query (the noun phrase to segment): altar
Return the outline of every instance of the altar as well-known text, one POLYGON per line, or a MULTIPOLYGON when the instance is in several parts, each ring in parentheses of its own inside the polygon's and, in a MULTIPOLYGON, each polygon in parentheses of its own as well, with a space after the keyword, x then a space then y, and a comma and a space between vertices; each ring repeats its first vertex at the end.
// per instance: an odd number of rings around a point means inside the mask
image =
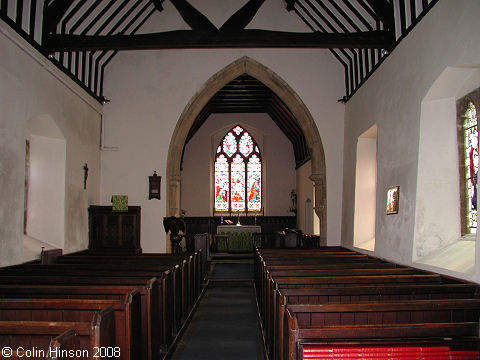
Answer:
POLYGON ((260 245, 254 243, 253 233, 261 233, 261 226, 257 225, 219 225, 217 228, 217 233, 215 247, 218 252, 246 252, 253 251, 256 245, 260 245))

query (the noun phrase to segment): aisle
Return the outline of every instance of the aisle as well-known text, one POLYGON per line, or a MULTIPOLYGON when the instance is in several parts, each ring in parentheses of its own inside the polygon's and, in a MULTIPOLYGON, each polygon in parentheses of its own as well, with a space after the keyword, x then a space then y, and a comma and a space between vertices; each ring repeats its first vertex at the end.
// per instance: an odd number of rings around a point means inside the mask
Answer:
POLYGON ((246 360, 263 359, 263 350, 261 336, 258 323, 253 284, 253 264, 216 264, 212 272, 210 284, 206 291, 192 320, 178 344, 177 348, 172 356, 171 360, 217 359, 246 360))

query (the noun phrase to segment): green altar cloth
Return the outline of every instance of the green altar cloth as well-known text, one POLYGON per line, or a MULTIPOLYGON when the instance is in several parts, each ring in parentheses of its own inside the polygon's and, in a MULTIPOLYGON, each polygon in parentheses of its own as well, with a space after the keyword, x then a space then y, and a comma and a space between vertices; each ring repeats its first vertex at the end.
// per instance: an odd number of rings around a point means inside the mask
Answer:
POLYGON ((218 235, 227 235, 227 238, 218 238, 217 243, 217 252, 250 252, 254 250, 255 246, 259 246, 259 244, 255 244, 254 241, 253 236, 251 232, 222 232, 218 235))

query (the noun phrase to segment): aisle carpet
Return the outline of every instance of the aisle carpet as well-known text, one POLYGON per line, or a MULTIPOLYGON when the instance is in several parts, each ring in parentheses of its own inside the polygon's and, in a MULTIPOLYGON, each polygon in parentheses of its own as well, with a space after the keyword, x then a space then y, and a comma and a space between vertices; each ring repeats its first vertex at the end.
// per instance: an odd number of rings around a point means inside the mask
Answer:
POLYGON ((253 264, 216 264, 212 272, 211 279, 213 280, 207 289, 192 319, 172 356, 172 360, 218 359, 245 360, 264 359, 260 329, 258 324, 257 311, 255 302, 253 284, 251 280, 229 282, 228 279, 253 279, 253 264), (215 283, 215 279, 222 280, 215 283))

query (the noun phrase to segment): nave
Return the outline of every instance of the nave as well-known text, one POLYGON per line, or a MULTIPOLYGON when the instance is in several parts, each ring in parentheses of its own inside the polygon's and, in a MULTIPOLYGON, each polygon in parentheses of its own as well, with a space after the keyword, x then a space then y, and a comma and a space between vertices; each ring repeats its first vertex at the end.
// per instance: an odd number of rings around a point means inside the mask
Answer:
POLYGON ((217 262, 213 261, 209 284, 192 319, 172 356, 172 360, 223 359, 241 360, 246 359, 264 359, 263 346, 259 323, 253 284, 253 260, 244 260, 217 262))
POLYGON ((2 354, 2 358, 51 359, 53 351, 63 350, 75 355, 55 358, 96 359, 93 349, 102 349, 101 359, 143 360, 226 359, 321 360, 338 358, 385 359, 471 360, 480 359, 479 321, 480 315, 480 302, 478 285, 386 261, 340 247, 322 247, 313 249, 296 248, 256 249, 253 260, 212 261, 208 268, 200 252, 175 254, 110 254, 86 251, 61 256, 57 254, 46 255, 41 262, 31 262, 0 269, 0 348, 13 350, 13 354, 2 354), (28 356, 30 349, 40 350, 33 356, 28 356))

